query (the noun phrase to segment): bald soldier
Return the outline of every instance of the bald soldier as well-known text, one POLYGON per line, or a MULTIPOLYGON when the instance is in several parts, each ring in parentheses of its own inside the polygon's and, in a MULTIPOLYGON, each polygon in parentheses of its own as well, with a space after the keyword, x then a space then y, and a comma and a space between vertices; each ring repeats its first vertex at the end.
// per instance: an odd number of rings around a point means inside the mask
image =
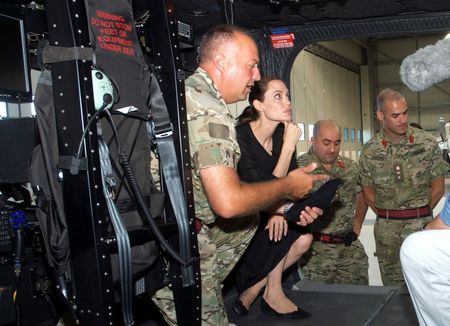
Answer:
MULTIPOLYGON (((258 224, 257 212, 290 198, 295 199, 302 198, 310 192, 315 182, 327 178, 323 175, 309 175, 315 165, 293 170, 287 176, 272 181, 248 184, 240 182, 236 169, 240 154, 239 146, 236 139, 234 119, 227 105, 246 99, 255 81, 260 79, 258 49, 250 33, 236 26, 230 25, 219 25, 206 32, 201 41, 199 49, 199 68, 185 81, 188 128, 192 169, 196 225, 200 257, 202 308, 202 325, 209 325, 213 326, 228 325, 221 289, 221 284, 239 259, 252 237, 258 224)), ((155 293, 153 299, 168 324, 174 325, 181 321, 177 320, 173 295, 170 287, 166 286, 155 293)), ((300 213, 298 225, 306 225, 322 214, 322 209, 308 207, 300 213)))
POLYGON ((338 190, 336 198, 329 207, 324 210, 324 215, 309 225, 314 237, 313 243, 309 250, 301 259, 302 271, 306 279, 326 283, 332 283, 368 285, 368 258, 361 243, 358 238, 368 207, 365 202, 358 182, 359 176, 358 166, 356 162, 348 158, 339 155, 342 135, 340 128, 334 120, 318 120, 314 126, 313 133, 311 140, 312 145, 309 151, 298 158, 298 166, 306 166, 314 162, 318 164, 318 168, 313 172, 326 174, 333 178, 340 178, 344 183, 338 190))
POLYGON ((377 118, 382 123, 383 129, 364 145, 360 158, 360 174, 362 187, 366 201, 377 215, 374 230, 376 249, 383 284, 387 286, 396 286, 404 282, 400 264, 399 252, 403 241, 409 234, 422 229, 424 225, 432 219, 432 211, 444 194, 444 175, 448 169, 448 164, 443 160, 442 155, 435 138, 430 134, 420 129, 409 126, 408 119, 408 105, 406 100, 398 91, 391 89, 383 89, 377 97, 377 118))

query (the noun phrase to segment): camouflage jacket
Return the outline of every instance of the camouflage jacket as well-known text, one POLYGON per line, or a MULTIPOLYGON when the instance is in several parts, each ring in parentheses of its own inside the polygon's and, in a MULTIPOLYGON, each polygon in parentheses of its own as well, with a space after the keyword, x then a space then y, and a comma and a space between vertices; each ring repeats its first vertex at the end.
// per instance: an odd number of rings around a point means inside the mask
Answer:
POLYGON ((430 185, 433 180, 445 174, 449 167, 447 163, 443 160, 441 152, 435 139, 430 133, 416 128, 410 127, 401 142, 397 144, 392 143, 385 135, 383 129, 364 145, 360 157, 360 181, 362 186, 373 186, 375 190, 375 207, 385 209, 403 209, 421 207, 429 204, 431 198, 430 185))
POLYGON ((192 168, 195 209, 196 218, 201 220, 208 224, 214 222, 216 217, 212 211, 206 196, 199 174, 200 169, 215 166, 221 165, 236 169, 240 154, 239 146, 236 139, 236 135, 234 119, 227 105, 211 79, 203 69, 199 68, 185 82, 187 113, 189 140, 192 168))
MULTIPOLYGON (((298 166, 305 166, 315 161, 318 165, 317 169, 312 172, 314 174, 326 174, 334 178, 338 177, 343 181, 343 185, 339 188, 336 198, 324 212, 322 216, 317 219, 314 223, 310 225, 312 232, 318 232, 335 235, 341 235, 353 230, 353 221, 356 208, 356 194, 362 190, 358 183, 359 173, 358 166, 356 162, 348 158, 339 155, 331 167, 330 171, 326 170, 318 158, 314 155, 311 149, 308 152, 298 157, 298 166)), ((321 184, 316 183, 313 191, 317 190, 321 184)))

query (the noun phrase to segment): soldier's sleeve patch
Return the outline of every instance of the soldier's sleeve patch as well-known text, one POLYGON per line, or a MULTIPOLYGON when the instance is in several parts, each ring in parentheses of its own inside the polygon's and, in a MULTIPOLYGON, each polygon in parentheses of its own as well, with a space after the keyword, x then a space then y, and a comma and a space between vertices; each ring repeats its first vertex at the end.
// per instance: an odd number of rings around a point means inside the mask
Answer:
POLYGON ((197 159, 198 169, 210 166, 214 166, 223 164, 222 159, 220 144, 214 143, 210 143, 206 144, 203 144, 199 145, 199 149, 197 154, 197 159))
POLYGON ((221 124, 214 123, 210 122, 208 125, 210 138, 211 137, 214 138, 224 139, 228 139, 230 138, 230 134, 228 126, 221 124))

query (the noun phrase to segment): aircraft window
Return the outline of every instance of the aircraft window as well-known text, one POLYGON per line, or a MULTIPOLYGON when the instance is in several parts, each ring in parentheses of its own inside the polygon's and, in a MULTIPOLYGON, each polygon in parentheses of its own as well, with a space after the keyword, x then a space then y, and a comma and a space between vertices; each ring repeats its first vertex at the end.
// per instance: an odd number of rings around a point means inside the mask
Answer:
POLYGON ((36 112, 34 104, 34 96, 33 94, 32 99, 33 101, 29 103, 30 105, 30 112, 31 116, 34 116, 32 117, 36 116, 36 112))
MULTIPOLYGON (((0 119, 9 118, 13 118, 32 117, 36 116, 36 111, 34 106, 34 102, 26 103, 14 103, 0 102, 0 119)), ((34 100, 34 94, 33 96, 33 102, 34 100)))
POLYGON ((6 103, 4 102, 0 102, 0 118, 3 118, 7 116, 7 110, 6 103))

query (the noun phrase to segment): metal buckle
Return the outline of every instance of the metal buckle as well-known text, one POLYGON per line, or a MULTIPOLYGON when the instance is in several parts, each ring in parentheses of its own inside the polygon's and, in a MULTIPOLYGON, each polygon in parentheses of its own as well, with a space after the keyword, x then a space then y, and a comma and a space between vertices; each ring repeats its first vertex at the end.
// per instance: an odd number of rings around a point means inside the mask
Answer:
POLYGON ((158 131, 157 128, 155 126, 155 124, 153 120, 151 123, 153 131, 155 138, 160 139, 168 137, 173 135, 173 126, 171 122, 163 127, 158 128, 158 131))

